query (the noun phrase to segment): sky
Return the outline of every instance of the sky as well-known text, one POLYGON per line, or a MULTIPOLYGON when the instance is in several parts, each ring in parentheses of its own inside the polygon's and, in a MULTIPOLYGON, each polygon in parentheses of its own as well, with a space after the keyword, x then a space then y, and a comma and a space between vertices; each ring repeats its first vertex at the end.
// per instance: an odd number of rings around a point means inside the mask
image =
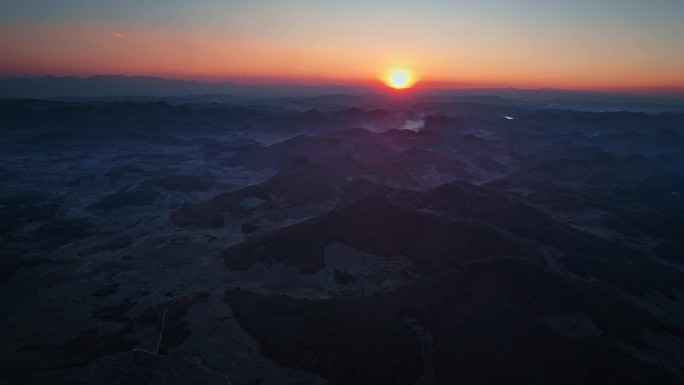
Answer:
POLYGON ((299 83, 374 84, 392 68, 407 68, 422 85, 454 87, 547 87, 577 89, 684 89, 684 0, 483 0, 473 1, 297 0, 133 0, 0 0, 0 77, 57 75, 86 76, 101 74, 141 75, 210 81, 229 80, 250 83, 299 83))

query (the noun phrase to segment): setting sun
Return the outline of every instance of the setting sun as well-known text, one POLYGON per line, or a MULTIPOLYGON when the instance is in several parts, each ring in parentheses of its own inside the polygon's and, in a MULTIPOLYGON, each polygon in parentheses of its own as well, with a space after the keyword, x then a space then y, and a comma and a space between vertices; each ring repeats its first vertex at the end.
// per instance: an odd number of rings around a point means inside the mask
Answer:
POLYGON ((402 69, 393 69, 388 72, 385 82, 388 86, 396 89, 402 89, 407 88, 412 86, 415 81, 412 75, 408 70, 402 69))

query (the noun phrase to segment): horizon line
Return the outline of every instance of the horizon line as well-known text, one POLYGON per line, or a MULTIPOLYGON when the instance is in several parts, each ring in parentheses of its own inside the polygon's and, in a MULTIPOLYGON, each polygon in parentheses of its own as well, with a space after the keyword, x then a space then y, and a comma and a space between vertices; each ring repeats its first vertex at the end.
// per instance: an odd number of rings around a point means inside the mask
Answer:
MULTIPOLYGON (((67 78, 85 80, 94 78, 121 77, 130 79, 141 78, 175 81, 193 82, 211 85, 219 85, 229 83, 236 86, 258 87, 353 87, 375 89, 388 89, 379 79, 367 80, 358 80, 350 79, 346 80, 320 79, 295 79, 284 77, 253 77, 249 78, 229 77, 210 77, 200 76, 192 77, 168 75, 131 74, 117 73, 87 74, 43 74, 29 75, 0 73, 0 80, 27 80, 36 81, 46 78, 66 79, 67 78)), ((419 90, 478 90, 491 89, 496 90, 509 89, 537 91, 546 90, 593 93, 620 94, 640 93, 644 95, 654 95, 684 97, 684 85, 668 86, 655 85, 651 86, 608 86, 586 87, 538 86, 520 86, 504 84, 474 84, 435 80, 419 80, 414 87, 402 91, 419 90)))

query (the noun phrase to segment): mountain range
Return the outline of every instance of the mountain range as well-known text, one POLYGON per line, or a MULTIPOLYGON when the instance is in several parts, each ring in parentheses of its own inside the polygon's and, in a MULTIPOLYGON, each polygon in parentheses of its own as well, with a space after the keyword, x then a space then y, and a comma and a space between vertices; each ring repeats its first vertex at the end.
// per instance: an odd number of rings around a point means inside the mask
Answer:
MULTIPOLYGON (((168 79, 148 76, 98 75, 85 78, 46 76, 38 78, 0 78, 0 98, 41 98, 64 99, 84 98, 129 99, 134 98, 146 100, 171 97, 175 99, 191 96, 196 100, 215 101, 235 101, 235 98, 259 99, 279 97, 300 97, 326 95, 374 96, 386 94, 382 89, 373 86, 329 84, 325 85, 301 84, 253 85, 237 83, 232 81, 208 82, 189 80, 168 79)), ((649 111, 675 111, 684 109, 684 93, 643 94, 609 93, 552 89, 548 88, 532 89, 506 88, 418 88, 410 91, 412 95, 439 102, 450 100, 476 103, 574 109, 593 111, 618 110, 649 111)))

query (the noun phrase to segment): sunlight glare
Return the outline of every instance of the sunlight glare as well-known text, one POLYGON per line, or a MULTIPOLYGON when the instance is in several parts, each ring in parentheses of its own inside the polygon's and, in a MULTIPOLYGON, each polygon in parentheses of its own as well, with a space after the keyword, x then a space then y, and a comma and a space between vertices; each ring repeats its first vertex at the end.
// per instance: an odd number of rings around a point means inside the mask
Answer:
POLYGON ((408 70, 404 69, 393 69, 389 71, 387 77, 386 82, 388 86, 397 89, 402 89, 410 87, 413 83, 413 79, 411 74, 408 70))

